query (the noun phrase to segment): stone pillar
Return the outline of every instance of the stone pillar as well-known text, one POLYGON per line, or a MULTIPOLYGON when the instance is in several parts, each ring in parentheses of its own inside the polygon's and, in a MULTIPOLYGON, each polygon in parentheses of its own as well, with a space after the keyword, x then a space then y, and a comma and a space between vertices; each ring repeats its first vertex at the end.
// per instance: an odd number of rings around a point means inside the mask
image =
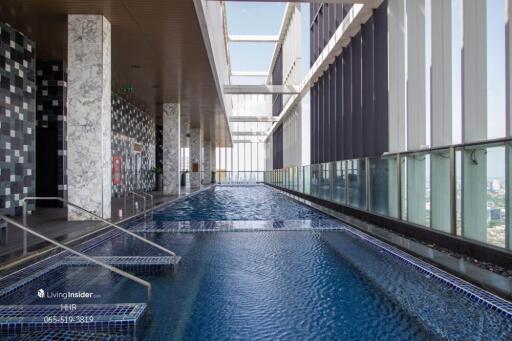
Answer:
POLYGON ((180 123, 180 105, 173 103, 164 103, 163 106, 163 192, 167 195, 180 195, 180 143, 180 132, 181 128, 180 123))
POLYGON ((202 138, 200 129, 190 129, 190 149, 189 153, 190 167, 190 188, 199 188, 201 184, 201 180, 202 152, 202 138))
MULTIPOLYGON (((68 15, 68 128, 67 132, 68 156, 68 200, 107 219, 111 216, 111 75, 111 27, 106 18, 100 15, 68 15)), ((67 216, 71 220, 80 220, 91 219, 91 217, 70 209, 67 216)))
POLYGON ((212 163, 212 158, 214 158, 215 157, 211 142, 207 140, 204 144, 203 163, 203 184, 207 185, 212 183, 212 170, 213 172, 212 163))

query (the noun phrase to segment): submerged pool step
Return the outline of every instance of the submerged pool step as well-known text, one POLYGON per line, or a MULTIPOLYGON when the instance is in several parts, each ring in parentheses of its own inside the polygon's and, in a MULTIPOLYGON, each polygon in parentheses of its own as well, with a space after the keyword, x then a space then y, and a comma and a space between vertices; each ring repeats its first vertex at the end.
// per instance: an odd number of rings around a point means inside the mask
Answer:
POLYGON ((147 322, 148 310, 146 303, 128 303, 124 304, 82 304, 76 305, 76 309, 63 311, 61 305, 12 305, 0 306, 0 339, 53 331, 64 331, 98 333, 117 335, 122 335, 134 338, 142 334, 147 322))
POLYGON ((2 341, 32 341, 36 340, 41 341, 69 340, 78 341, 128 341, 137 340, 134 337, 126 335, 119 335, 103 333, 97 333, 63 330, 49 330, 43 331, 31 332, 9 337, 4 337, 2 341))
POLYGON ((231 221, 174 221, 152 222, 149 224, 139 224, 130 229, 132 232, 143 233, 167 233, 180 232, 184 233, 191 232, 245 232, 268 231, 314 231, 337 230, 345 228, 339 221, 332 219, 323 219, 321 220, 247 220, 239 221, 235 220, 231 221))
MULTIPOLYGON (((168 271, 174 271, 181 258, 180 256, 107 256, 105 257, 94 257, 94 258, 128 272, 138 275, 152 275, 164 273, 168 271)), ((67 266, 96 266, 98 265, 85 259, 73 256, 64 260, 63 264, 67 266)))

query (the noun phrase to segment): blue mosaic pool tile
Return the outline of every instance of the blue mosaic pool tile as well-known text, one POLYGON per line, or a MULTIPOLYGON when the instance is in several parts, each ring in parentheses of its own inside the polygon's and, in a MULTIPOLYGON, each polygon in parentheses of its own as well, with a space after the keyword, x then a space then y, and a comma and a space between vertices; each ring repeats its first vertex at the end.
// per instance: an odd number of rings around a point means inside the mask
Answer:
POLYGON ((136 339, 132 337, 123 335, 115 335, 103 333, 80 332, 65 330, 51 330, 49 331, 45 331, 28 333, 5 338, 2 339, 5 341, 32 341, 36 340, 41 341, 131 341, 136 339))
MULTIPOLYGON (((177 256, 111 256, 107 257, 94 257, 97 259, 118 268, 136 275, 146 276, 160 274, 174 270, 176 265, 180 262, 181 257, 177 256)), ((67 266, 96 266, 96 264, 85 259, 73 256, 74 257, 69 257, 62 263, 67 266)))
POLYGON ((4 306, 0 306, 0 337, 7 337, 35 332, 42 332, 50 330, 64 330, 127 335, 135 338, 145 327, 147 312, 147 305, 143 303, 125 304, 81 304, 76 306, 76 310, 62 312, 60 305, 29 305, 21 306, 17 305, 4 306))
POLYGON ((412 266, 416 269, 431 276, 434 279, 448 286, 490 309, 497 311, 503 316, 512 319, 512 303, 501 298, 462 279, 451 274, 428 263, 382 241, 345 224, 345 230, 353 234, 379 248, 397 257, 401 260, 412 266))

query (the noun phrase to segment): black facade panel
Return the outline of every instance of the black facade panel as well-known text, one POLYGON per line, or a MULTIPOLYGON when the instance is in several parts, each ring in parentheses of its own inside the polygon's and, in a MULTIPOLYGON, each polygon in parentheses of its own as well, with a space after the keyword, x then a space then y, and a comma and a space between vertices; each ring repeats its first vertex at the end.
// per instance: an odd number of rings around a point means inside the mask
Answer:
MULTIPOLYGON (((328 69, 318 80, 311 90, 311 163, 317 163, 380 155, 388 150, 388 133, 387 42, 387 1, 384 2, 361 28, 360 32, 356 35, 328 69)), ((319 16, 312 15, 313 20, 311 33, 316 42, 310 46, 312 55, 318 56, 327 41, 351 8, 351 5, 332 4, 319 6, 319 16)))
POLYGON ((376 156, 388 151, 388 74, 388 57, 387 24, 387 1, 384 1, 374 12, 374 37, 375 83, 375 127, 374 131, 375 137, 375 150, 376 156))
POLYGON ((330 161, 331 149, 331 116, 330 99, 332 95, 334 95, 331 91, 331 74, 329 69, 324 76, 326 80, 325 85, 324 108, 325 108, 324 115, 324 128, 325 142, 323 147, 324 149, 324 162, 330 161))
POLYGON ((320 51, 323 49, 324 29, 324 24, 323 5, 319 10, 317 19, 318 35, 317 39, 318 37, 316 56, 318 56, 320 51))
POLYGON ((336 75, 336 125, 336 154, 335 156, 336 160, 341 160, 344 158, 343 139, 344 138, 343 131, 343 113, 344 109, 343 104, 343 60, 341 56, 338 56, 335 61, 336 75))
POLYGON ((318 104, 318 130, 317 128, 318 140, 317 150, 318 152, 318 162, 323 162, 324 158, 324 96, 325 92, 324 91, 324 87, 325 77, 321 77, 323 78, 318 82, 318 90, 317 94, 318 104))
POLYGON ((319 91, 320 85, 318 82, 315 86, 315 136, 316 134, 315 143, 315 159, 316 163, 318 163, 320 159, 319 150, 320 141, 319 126, 320 108, 319 103, 319 91))
POLYGON ((283 126, 281 125, 274 131, 273 136, 273 142, 272 140, 273 146, 272 145, 273 152, 273 167, 274 169, 278 169, 283 168, 283 126))
POLYGON ((329 100, 330 104, 330 123, 329 127, 330 135, 329 143, 330 147, 330 152, 329 161, 335 161, 336 159, 337 140, 336 127, 336 99, 337 95, 336 86, 336 63, 333 63, 329 68, 331 82, 330 83, 330 96, 329 100))
POLYGON ((364 137, 364 144, 363 151, 365 156, 375 156, 375 113, 374 115, 375 107, 374 76, 374 30, 373 15, 362 27, 362 59, 363 101, 363 115, 364 137))
MULTIPOLYGON (((282 48, 279 52, 276 58, 276 62, 272 71, 272 85, 283 85, 283 63, 282 48)), ((283 108, 283 101, 282 94, 273 94, 272 97, 273 100, 272 109, 273 116, 279 116, 283 108)))
POLYGON ((344 149, 344 158, 349 159, 353 158, 352 121, 352 66, 351 68, 352 60, 352 49, 350 43, 344 50, 342 54, 343 60, 343 104, 344 108, 343 121, 344 149))
POLYGON ((363 127, 362 110, 361 71, 361 31, 352 39, 351 45, 352 51, 352 119, 353 127, 352 131, 353 151, 353 157, 356 158, 363 157, 363 127))

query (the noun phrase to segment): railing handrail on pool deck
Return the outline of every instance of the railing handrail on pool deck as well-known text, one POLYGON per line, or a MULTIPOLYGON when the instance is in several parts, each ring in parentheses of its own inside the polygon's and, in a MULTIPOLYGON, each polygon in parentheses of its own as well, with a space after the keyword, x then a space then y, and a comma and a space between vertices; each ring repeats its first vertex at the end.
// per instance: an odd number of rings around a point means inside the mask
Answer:
POLYGON ((143 195, 139 193, 132 191, 127 191, 124 196, 124 208, 126 211, 126 198, 130 195, 128 194, 132 194, 132 208, 135 213, 135 196, 137 196, 143 199, 144 212, 146 212, 147 207, 146 206, 146 197, 143 195))
MULTIPOLYGON (((79 206, 59 197, 26 197, 21 200, 23 209, 23 224, 27 226, 27 201, 32 200, 34 201, 39 200, 57 200, 62 202, 69 206, 70 206, 88 214, 103 222, 128 234, 133 237, 138 239, 168 254, 172 256, 177 256, 174 252, 166 248, 143 237, 105 219, 92 212, 89 211, 84 208, 79 206)), ((27 252, 27 243, 26 232, 24 238, 24 254, 28 253, 27 252)))
POLYGON ((63 244, 41 234, 33 230, 26 226, 26 224, 21 224, 10 218, 4 215, 0 215, 0 219, 4 220, 6 222, 23 230, 25 233, 29 233, 67 251, 87 260, 107 269, 117 274, 133 281, 146 287, 147 291, 148 302, 151 302, 151 283, 148 282, 140 278, 115 267, 104 262, 87 255, 79 251, 77 251, 63 244))
POLYGON ((154 196, 148 192, 141 191, 140 194, 144 196, 149 196, 151 200, 151 206, 153 209, 154 205, 154 196))

